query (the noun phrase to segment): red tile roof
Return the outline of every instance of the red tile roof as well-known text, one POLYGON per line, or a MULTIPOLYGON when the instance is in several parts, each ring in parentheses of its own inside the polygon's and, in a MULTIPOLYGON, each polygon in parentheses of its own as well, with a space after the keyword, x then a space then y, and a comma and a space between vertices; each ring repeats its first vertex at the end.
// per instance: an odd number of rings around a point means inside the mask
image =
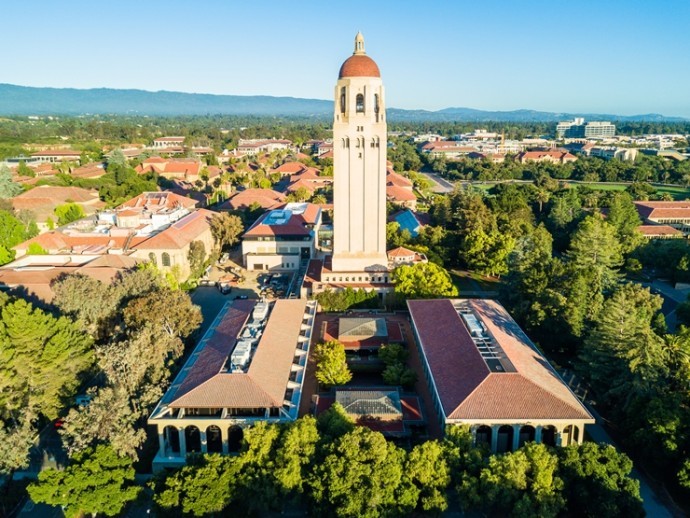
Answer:
POLYGON ((388 258, 402 258, 406 257, 415 256, 416 252, 411 250, 404 247, 398 247, 388 251, 387 254, 388 258))
POLYGON ((190 371, 174 394, 170 407, 213 408, 249 408, 282 407, 306 308, 307 301, 303 299, 286 300, 282 299, 275 302, 262 336, 246 373, 229 372, 224 369, 225 363, 236 343, 236 339, 251 310, 242 306, 237 310, 238 304, 249 303, 253 308, 254 302, 236 300, 217 328, 213 331, 194 363, 189 367, 190 371))
POLYGON ((349 57, 342 65, 339 72, 339 78, 352 77, 380 77, 380 72, 377 65, 369 56, 362 54, 357 54, 349 57))
POLYGON ((408 307, 427 363, 446 418, 463 420, 486 419, 573 419, 592 420, 589 414, 502 306, 495 301, 478 299, 464 301, 484 325, 506 357, 510 367, 503 372, 492 371, 482 357, 469 332, 450 300, 408 300, 408 307))
POLYGON ((204 209, 198 209, 177 221, 169 227, 149 238, 144 238, 143 242, 134 239, 130 247, 143 250, 154 249, 182 249, 193 241, 198 239, 205 232, 210 231, 210 222, 218 213, 204 209))
POLYGON ((634 202, 640 216, 643 220, 656 221, 660 219, 683 219, 690 218, 690 201, 636 201, 634 202))
POLYGON ((285 195, 276 191, 269 189, 264 189, 252 188, 241 191, 239 191, 227 200, 221 205, 221 209, 243 210, 248 208, 255 203, 265 209, 273 208, 285 201, 285 195))
POLYGON ((684 236, 683 232, 675 228, 668 225, 640 225, 637 230, 642 234, 646 236, 684 236))
POLYGON ((386 185, 386 194, 387 198, 393 201, 414 201, 417 199, 414 193, 407 189, 396 185, 386 185))
POLYGON ((303 171, 307 169, 306 165, 299 162, 286 162, 274 170, 283 174, 289 174, 291 175, 303 171))

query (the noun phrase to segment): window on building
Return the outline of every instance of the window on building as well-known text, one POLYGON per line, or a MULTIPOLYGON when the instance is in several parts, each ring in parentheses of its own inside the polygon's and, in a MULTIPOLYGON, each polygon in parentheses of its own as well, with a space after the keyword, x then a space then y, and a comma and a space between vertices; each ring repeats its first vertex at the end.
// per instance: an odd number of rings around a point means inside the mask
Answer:
POLYGON ((162 262, 162 266, 167 267, 171 266, 171 262, 170 255, 166 252, 164 252, 161 257, 162 262))
POLYGON ((357 94, 356 99, 356 112, 359 113, 364 113, 365 109, 364 98, 363 94, 357 94))
POLYGON ((341 90, 340 99, 340 112, 344 114, 346 110, 346 88, 342 86, 341 90))
POLYGON ((380 109, 379 102, 379 95, 375 93, 374 98, 374 109, 376 122, 379 122, 379 113, 380 109))
POLYGON ((150 253, 149 254, 149 258, 151 262, 154 266, 157 265, 157 262, 155 254, 152 252, 150 253))

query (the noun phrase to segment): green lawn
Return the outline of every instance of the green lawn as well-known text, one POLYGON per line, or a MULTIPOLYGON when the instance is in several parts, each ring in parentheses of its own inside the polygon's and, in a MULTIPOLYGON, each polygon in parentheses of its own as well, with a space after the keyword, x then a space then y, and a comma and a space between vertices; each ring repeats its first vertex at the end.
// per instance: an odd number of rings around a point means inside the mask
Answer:
MULTIPOLYGON (((652 184, 658 194, 670 194, 674 200, 684 200, 690 198, 690 189, 682 186, 661 186, 652 184)), ((567 182, 574 185, 581 185, 595 190, 610 191, 622 191, 626 189, 629 184, 621 183, 597 182, 567 182)), ((471 182, 471 185, 476 188, 487 191, 494 187, 498 182, 471 182)), ((519 182, 523 184, 528 182, 519 182)))
POLYGON ((487 291, 492 292, 498 291, 500 282, 498 279, 486 277, 470 271, 460 270, 451 270, 449 273, 454 284, 462 297, 463 293, 472 292, 483 292, 487 291))

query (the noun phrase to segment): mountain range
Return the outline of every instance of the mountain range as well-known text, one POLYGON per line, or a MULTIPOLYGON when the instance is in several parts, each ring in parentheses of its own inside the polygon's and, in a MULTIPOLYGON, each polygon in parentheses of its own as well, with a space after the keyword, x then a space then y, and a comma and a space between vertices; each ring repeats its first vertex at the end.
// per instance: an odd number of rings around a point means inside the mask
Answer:
MULTIPOLYGON (((88 89, 30 87, 0 83, 0 115, 7 115, 142 115, 157 116, 202 115, 282 116, 293 117, 330 118, 333 110, 333 101, 287 97, 223 95, 188 93, 165 91, 154 92, 134 89, 110 89, 106 88, 88 89)), ((609 114, 575 113, 556 113, 522 109, 510 111, 486 111, 460 107, 454 107, 435 111, 388 108, 387 112, 391 121, 466 121, 470 122, 495 121, 520 122, 555 122, 582 116, 589 120, 643 121, 648 122, 686 122, 690 119, 652 114, 625 116, 609 114)))

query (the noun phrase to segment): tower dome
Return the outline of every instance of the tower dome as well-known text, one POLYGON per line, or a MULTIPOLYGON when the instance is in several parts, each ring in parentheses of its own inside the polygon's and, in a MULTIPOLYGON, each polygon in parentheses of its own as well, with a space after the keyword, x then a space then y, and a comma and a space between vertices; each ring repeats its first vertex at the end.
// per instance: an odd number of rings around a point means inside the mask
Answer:
POLYGON ((370 57, 366 55, 364 44, 364 39, 360 31, 355 38, 355 48, 352 56, 347 59, 342 65, 339 72, 339 79, 347 77, 380 77, 380 72, 378 66, 370 57))

